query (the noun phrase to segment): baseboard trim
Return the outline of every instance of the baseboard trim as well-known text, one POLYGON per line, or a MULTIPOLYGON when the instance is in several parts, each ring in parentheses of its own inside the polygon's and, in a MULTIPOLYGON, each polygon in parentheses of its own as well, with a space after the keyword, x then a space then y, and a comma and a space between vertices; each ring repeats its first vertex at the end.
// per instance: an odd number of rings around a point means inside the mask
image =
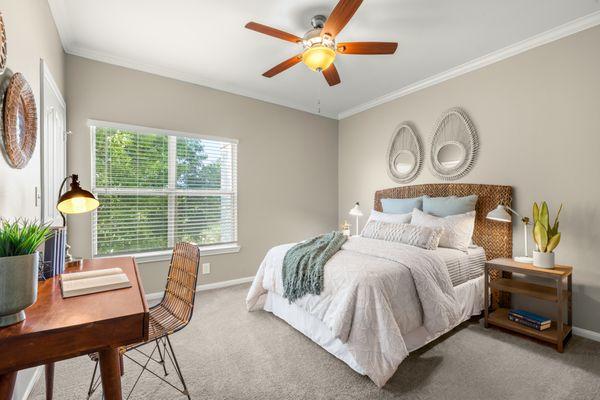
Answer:
POLYGON ((572 330, 574 335, 575 335, 586 338, 591 340, 600 342, 600 332, 598 332, 581 328, 577 327, 573 327, 572 330))
MULTIPOLYGON (((254 279, 254 275, 249 277, 247 277, 230 280, 213 283, 199 285, 196 287, 196 291, 199 292, 217 289, 224 288, 241 284, 250 282, 254 279)), ((164 291, 146 294, 146 300, 155 300, 163 298, 164 291)))
POLYGON ((45 367, 41 366, 37 366, 33 376, 28 384, 26 389, 23 395, 22 400, 27 400, 31 394, 37 382, 40 378, 45 367))

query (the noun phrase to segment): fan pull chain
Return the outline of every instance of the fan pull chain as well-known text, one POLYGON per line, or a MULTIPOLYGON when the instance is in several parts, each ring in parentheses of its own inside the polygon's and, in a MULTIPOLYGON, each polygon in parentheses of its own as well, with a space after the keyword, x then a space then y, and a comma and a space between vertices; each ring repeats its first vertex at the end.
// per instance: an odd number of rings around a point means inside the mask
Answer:
POLYGON ((321 114, 321 96, 322 84, 320 84, 318 85, 317 102, 317 110, 318 114, 321 114))

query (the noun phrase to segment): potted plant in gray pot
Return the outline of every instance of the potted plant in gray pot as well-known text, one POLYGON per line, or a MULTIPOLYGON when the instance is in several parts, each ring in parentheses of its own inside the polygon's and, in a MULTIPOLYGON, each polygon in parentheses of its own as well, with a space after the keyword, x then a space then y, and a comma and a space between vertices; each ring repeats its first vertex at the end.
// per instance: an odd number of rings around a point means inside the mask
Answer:
POLYGON ((0 220, 0 327, 14 324, 26 319, 24 310, 35 302, 37 298, 37 286, 39 263, 39 256, 38 247, 49 238, 51 232, 48 226, 40 223, 23 220, 10 221, 6 220, 0 220))

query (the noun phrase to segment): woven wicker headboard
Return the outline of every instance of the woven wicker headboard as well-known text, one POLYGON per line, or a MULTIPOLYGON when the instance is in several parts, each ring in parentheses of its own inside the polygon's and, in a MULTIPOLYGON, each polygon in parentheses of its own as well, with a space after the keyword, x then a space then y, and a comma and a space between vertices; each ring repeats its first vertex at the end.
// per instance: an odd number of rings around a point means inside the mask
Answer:
POLYGON ((486 219, 487 213, 499 204, 511 206, 512 190, 511 186, 477 184, 461 184, 441 183, 439 184, 428 184, 398 187, 376 191, 374 205, 375 210, 382 211, 381 198, 409 198, 427 195, 432 197, 453 196, 465 196, 473 194, 478 196, 476 208, 476 218, 473 239, 475 243, 485 249, 487 260, 500 257, 512 258, 512 224, 494 221, 486 219))

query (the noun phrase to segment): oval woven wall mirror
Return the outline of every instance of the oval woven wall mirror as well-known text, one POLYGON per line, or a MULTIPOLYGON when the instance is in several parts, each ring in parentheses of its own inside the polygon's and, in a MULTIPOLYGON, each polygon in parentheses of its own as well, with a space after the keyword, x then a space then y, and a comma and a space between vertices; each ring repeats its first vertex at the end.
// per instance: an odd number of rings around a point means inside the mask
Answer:
POLYGON ((432 173, 439 178, 446 180, 456 180, 466 175, 473 167, 479 148, 479 143, 477 134, 474 126, 465 111, 459 108, 452 108, 444 113, 438 121, 432 138, 430 154, 430 164, 432 173))
POLYGON ((421 169, 423 156, 422 149, 419 138, 409 124, 404 122, 398 128, 391 138, 387 153, 387 170, 390 178, 399 183, 408 183, 415 179, 421 169))
POLYGON ((35 149, 37 138, 37 110, 34 95, 28 83, 21 73, 15 73, 10 79, 4 98, 4 106, 2 112, 3 131, 2 133, 4 149, 8 163, 14 168, 20 169, 25 167, 30 159, 35 149))

